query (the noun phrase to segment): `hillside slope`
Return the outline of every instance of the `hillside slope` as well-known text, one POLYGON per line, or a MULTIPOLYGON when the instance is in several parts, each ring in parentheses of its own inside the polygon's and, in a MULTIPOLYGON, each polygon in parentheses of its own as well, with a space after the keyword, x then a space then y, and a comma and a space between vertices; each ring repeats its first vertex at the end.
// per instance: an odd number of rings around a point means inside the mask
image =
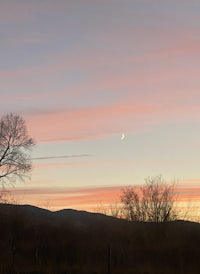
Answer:
POLYGON ((107 273, 114 274, 145 274, 143 273, 154 274, 158 273, 167 274, 186 273, 194 274, 199 273, 200 265, 200 224, 191 222, 179 221, 164 223, 148 223, 130 222, 99 214, 67 209, 55 212, 27 205, 10 205, 0 204, 0 273, 29 274, 29 273, 40 274, 103 274, 107 273))

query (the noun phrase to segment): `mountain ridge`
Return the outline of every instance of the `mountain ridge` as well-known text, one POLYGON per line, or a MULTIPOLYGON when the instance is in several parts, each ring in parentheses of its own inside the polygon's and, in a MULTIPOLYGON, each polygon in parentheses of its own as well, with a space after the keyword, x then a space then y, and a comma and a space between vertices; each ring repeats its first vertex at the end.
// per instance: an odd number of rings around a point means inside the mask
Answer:
POLYGON ((121 219, 117 219, 117 218, 100 213, 95 213, 82 210, 77 210, 69 208, 61 209, 62 210, 53 211, 35 206, 27 204, 18 205, 10 204, 0 204, 0 214, 21 214, 25 216, 26 217, 31 217, 37 219, 41 219, 45 220, 63 222, 63 221, 68 222, 79 223, 77 222, 89 223, 93 223, 103 221, 122 221, 121 219))

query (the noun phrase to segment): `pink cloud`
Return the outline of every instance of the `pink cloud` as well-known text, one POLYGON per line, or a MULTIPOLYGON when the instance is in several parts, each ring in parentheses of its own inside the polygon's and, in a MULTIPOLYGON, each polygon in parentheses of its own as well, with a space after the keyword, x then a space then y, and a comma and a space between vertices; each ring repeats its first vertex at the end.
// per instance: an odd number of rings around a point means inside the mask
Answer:
POLYGON ((176 189, 178 196, 178 202, 185 202, 183 201, 190 202, 196 202, 196 201, 200 202, 200 187, 195 187, 197 188, 193 187, 194 188, 190 187, 187 187, 183 188, 177 188, 177 191, 176 189))
POLYGON ((117 186, 115 187, 110 187, 80 188, 70 188, 66 189, 60 188, 61 189, 54 188, 50 189, 46 188, 34 188, 14 189, 12 192, 12 196, 16 199, 23 197, 22 202, 31 204, 36 205, 44 206, 48 202, 51 207, 56 209, 67 208, 73 208, 82 209, 90 207, 94 207, 103 202, 106 203, 114 202, 118 196, 120 192, 121 186, 117 186))
MULTIPOLYGON (((26 115, 28 125, 31 135, 35 137, 37 141, 73 140, 86 139, 101 137, 108 134, 120 133, 121 131, 135 132, 149 126, 156 125, 167 122, 182 122, 199 121, 200 110, 198 105, 190 104, 192 105, 178 104, 164 104, 159 106, 148 104, 150 105, 138 105, 122 102, 122 104, 116 104, 105 106, 100 106, 95 108, 71 109, 63 111, 58 111, 46 113, 44 112, 33 115, 26 115)), ((169 96, 173 96, 172 92, 169 96)))
MULTIPOLYGON (((70 52, 52 53, 42 57, 42 63, 38 66, 23 67, 13 70, 1 71, 0 78, 5 79, 12 78, 20 78, 24 80, 28 77, 34 75, 40 76, 41 75, 46 78, 50 74, 54 75, 62 71, 78 69, 79 70, 91 70, 95 72, 96 69, 106 69, 106 71, 117 71, 121 67, 130 69, 133 64, 139 67, 140 63, 146 63, 149 67, 149 62, 152 62, 153 67, 158 61, 164 61, 162 59, 171 60, 175 57, 185 56, 184 58, 195 56, 200 53, 200 40, 196 40, 197 32, 190 30, 183 30, 178 28, 172 32, 171 29, 164 33, 159 31, 156 36, 159 41, 165 41, 161 47, 157 48, 156 44, 151 51, 147 49, 132 55, 126 53, 123 49, 119 52, 111 51, 88 50, 78 48, 70 52)), ((142 32, 144 41, 140 41, 143 46, 147 44, 149 29, 134 29, 136 36, 141 36, 142 32)), ((122 39, 118 32, 114 33, 112 29, 111 32, 107 32, 112 35, 114 44, 118 44, 119 41, 125 41, 128 39, 122 39), (115 39, 121 39, 118 41, 115 39)), ((127 38, 131 39, 131 43, 135 43, 135 36, 132 35, 133 30, 131 29, 122 34, 127 38)), ((25 37, 25 41, 32 39, 37 42, 43 39, 39 33, 37 34, 32 34, 31 38, 25 37)), ((41 57, 39 55, 38 59, 41 61, 41 57)), ((127 76, 125 72, 123 76, 127 76)), ((25 11, 23 14, 27 14, 25 11)), ((118 81, 118 78, 114 79, 118 81)), ((155 32, 151 32, 151 34, 155 32)))
MULTIPOLYGON (((105 186, 103 187, 99 187, 67 188, 29 188, 16 189, 12 190, 12 195, 16 200, 22 198, 22 202, 31 204, 39 206, 45 206, 47 202, 51 208, 56 209, 68 208, 83 209, 87 209, 92 210, 97 207, 101 205, 111 204, 120 201, 120 197, 121 191, 124 186, 105 186)), ((176 191, 178 200, 177 201, 180 207, 182 202, 186 202, 191 203, 196 202, 200 202, 200 187, 195 188, 185 187, 179 187, 174 191, 176 191)))
POLYGON ((157 107, 149 106, 140 106, 128 104, 126 105, 117 105, 105 106, 93 108, 77 109, 66 111, 61 111, 46 113, 42 113, 37 115, 27 116, 27 120, 30 130, 31 134, 38 140, 43 141, 79 139, 91 138, 97 136, 102 136, 108 132, 120 132, 122 126, 124 128, 124 122, 127 127, 127 121, 125 121, 128 117, 152 113, 157 112, 157 107))
POLYGON ((200 185, 200 179, 184 179, 186 180, 181 180, 180 183, 181 187, 186 188, 187 184, 188 185, 192 188, 192 187, 196 187, 200 185))

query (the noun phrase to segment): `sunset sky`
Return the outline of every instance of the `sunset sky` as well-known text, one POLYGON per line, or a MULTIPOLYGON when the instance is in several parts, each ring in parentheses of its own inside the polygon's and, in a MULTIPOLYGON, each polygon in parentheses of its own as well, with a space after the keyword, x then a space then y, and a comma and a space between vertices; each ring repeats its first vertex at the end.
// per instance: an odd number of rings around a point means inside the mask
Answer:
POLYGON ((37 145, 32 154, 33 160, 32 178, 24 183, 17 182, 12 194, 22 203, 29 203, 39 206, 49 206, 53 209, 65 208, 92 209, 98 204, 117 199, 122 186, 143 184, 146 177, 162 174, 166 180, 179 180, 179 186, 189 198, 194 197, 193 202, 200 202, 200 0, 171 0, 165 1, 155 0, 1 0, 0 2, 0 115, 13 112, 22 116, 26 121, 29 133, 35 140, 37 145), (126 137, 121 140, 122 133, 126 137))

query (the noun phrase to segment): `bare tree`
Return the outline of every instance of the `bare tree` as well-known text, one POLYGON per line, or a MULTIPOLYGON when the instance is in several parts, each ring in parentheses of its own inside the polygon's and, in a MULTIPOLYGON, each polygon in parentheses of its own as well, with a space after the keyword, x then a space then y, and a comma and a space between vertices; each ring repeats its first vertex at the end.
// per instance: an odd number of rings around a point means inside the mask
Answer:
POLYGON ((150 177, 145 180, 145 185, 140 187, 130 187, 132 186, 127 187, 122 190, 121 198, 121 202, 123 205, 123 210, 125 218, 129 220, 139 221, 156 222, 164 222, 173 220, 177 218, 177 213, 174 204, 176 199, 175 190, 174 192, 175 186, 175 182, 168 183, 162 179, 162 176, 157 176, 150 178, 150 177))
POLYGON ((0 183, 3 187, 9 183, 14 184, 17 178, 23 181, 24 176, 28 174, 31 170, 31 163, 30 152, 35 143, 34 143, 33 139, 28 136, 27 129, 24 119, 21 117, 12 113, 2 116, 0 123, 0 183))
POLYGON ((102 203, 98 205, 97 206, 94 210, 95 213, 98 213, 110 216, 117 218, 123 218, 123 216, 122 207, 118 201, 116 201, 116 202, 108 204, 104 204, 102 203))

